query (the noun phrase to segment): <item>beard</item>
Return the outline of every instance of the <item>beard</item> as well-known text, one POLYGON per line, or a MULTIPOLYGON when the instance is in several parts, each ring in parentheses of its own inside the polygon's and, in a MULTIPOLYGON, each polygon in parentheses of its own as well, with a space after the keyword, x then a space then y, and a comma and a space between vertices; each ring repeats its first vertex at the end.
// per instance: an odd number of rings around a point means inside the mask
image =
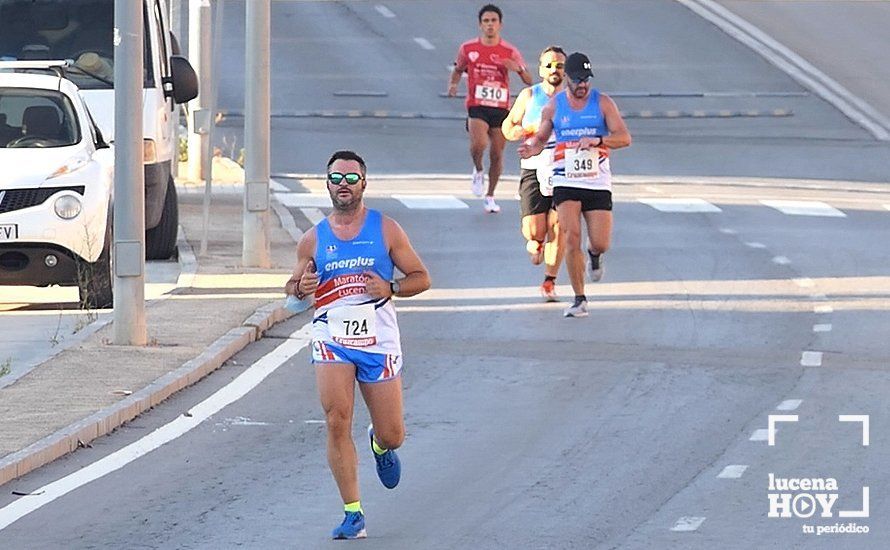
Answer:
POLYGON ((563 81, 563 77, 559 75, 551 75, 547 77, 547 82, 551 85, 555 87, 558 87, 563 81))
POLYGON ((347 195, 339 196, 339 189, 336 190, 330 192, 332 203, 335 210, 343 212, 355 211, 361 204, 362 200, 362 194, 350 190, 350 195, 346 196, 347 195))

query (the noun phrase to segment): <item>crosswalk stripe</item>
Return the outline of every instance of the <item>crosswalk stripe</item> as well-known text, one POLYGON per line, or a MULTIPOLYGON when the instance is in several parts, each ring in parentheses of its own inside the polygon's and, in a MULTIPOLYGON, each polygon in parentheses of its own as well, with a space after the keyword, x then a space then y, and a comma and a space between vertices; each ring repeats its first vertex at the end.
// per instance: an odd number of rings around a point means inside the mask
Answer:
POLYGON ((301 193, 276 193, 276 197, 280 203, 288 207, 298 208, 305 207, 331 207, 331 199, 329 195, 301 193))
POLYGON ((787 215, 806 216, 846 217, 845 213, 821 201, 771 200, 760 200, 759 202, 764 205, 775 209, 787 215))
POLYGON ((720 208, 702 199, 694 198, 648 198, 646 199, 638 199, 639 202, 663 212, 693 213, 696 212, 713 213, 722 211, 720 208))
POLYGON ((326 217, 323 212, 317 208, 301 208, 301 210, 310 222, 312 225, 316 225, 326 217))
POLYGON ((415 209, 468 209, 469 205, 452 195, 409 195, 393 194, 392 198, 398 200, 408 208, 415 209))

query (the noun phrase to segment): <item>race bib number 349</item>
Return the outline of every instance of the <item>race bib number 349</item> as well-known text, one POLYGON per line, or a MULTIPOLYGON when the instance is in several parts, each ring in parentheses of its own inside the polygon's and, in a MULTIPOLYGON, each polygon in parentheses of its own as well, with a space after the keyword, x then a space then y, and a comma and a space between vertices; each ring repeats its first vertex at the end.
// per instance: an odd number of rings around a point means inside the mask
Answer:
POLYGON ((507 102, 507 92, 506 88, 489 85, 477 85, 475 89, 475 97, 477 100, 490 102, 503 103, 507 102))
POLYGON ((599 174, 599 151, 595 148, 580 151, 573 148, 566 149, 565 160, 565 173, 567 178, 583 178, 588 179, 597 177, 599 174))
POLYGON ((374 304, 366 304, 362 305, 338 307, 329 310, 327 314, 329 331, 334 341, 348 347, 368 347, 377 343, 376 332, 376 317, 374 304))

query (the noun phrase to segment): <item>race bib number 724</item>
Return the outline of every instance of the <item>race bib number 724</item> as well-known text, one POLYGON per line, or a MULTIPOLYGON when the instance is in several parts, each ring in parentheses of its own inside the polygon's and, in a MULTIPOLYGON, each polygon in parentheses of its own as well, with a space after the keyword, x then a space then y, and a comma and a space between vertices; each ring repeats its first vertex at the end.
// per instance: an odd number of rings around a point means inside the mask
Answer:
POLYGON ((334 341, 348 347, 365 347, 374 345, 377 341, 376 334, 376 316, 374 304, 365 304, 363 305, 336 307, 328 311, 327 315, 329 332, 334 341))

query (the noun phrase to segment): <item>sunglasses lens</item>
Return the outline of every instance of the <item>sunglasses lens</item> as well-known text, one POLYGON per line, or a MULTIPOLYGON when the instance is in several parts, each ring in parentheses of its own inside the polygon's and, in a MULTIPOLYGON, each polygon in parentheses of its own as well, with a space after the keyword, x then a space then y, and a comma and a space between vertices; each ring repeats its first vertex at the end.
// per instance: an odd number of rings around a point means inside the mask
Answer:
POLYGON ((341 183, 344 178, 344 174, 333 172, 335 173, 330 173, 328 176, 329 181, 333 184, 337 185, 341 183))
POLYGON ((345 177, 347 184, 352 185, 356 184, 361 178, 360 174, 354 173, 347 173, 349 174, 345 174, 345 177))
POLYGON ((565 64, 561 63, 554 63, 552 62, 545 65, 545 68, 550 69, 563 69, 565 64))

